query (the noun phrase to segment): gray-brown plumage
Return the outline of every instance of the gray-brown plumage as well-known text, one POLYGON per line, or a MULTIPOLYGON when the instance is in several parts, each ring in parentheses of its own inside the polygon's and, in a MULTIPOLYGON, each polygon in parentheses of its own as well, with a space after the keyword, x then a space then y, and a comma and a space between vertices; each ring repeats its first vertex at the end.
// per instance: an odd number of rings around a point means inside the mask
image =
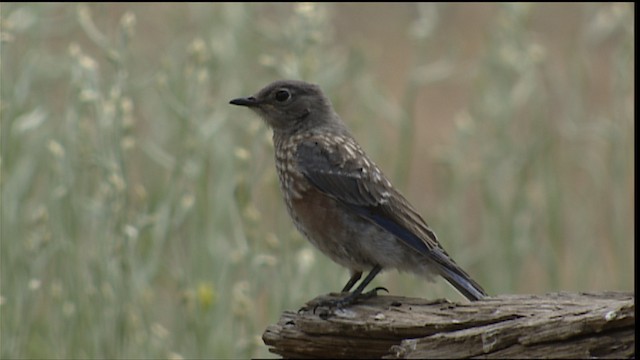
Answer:
POLYGON ((340 302, 339 306, 350 304, 362 295, 373 295, 380 287, 367 294, 361 294, 367 285, 382 269, 394 268, 419 274, 431 280, 434 275, 441 275, 461 293, 470 300, 482 299, 487 294, 470 276, 453 261, 439 243, 434 233, 422 218, 361 149, 318 86, 304 82, 287 80, 272 82, 253 96, 231 100, 230 104, 247 106, 261 116, 273 130, 276 166, 285 203, 295 225, 313 245, 337 263, 350 269, 352 275, 342 292, 349 291, 365 271, 370 272, 357 288, 340 302))

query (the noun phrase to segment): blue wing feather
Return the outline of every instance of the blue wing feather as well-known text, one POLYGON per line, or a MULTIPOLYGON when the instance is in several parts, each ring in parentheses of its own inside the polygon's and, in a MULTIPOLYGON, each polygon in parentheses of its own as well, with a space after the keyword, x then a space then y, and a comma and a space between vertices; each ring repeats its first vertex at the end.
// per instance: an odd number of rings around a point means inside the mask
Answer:
POLYGON ((362 216, 369 219, 400 239, 406 242, 412 248, 425 255, 430 253, 431 251, 422 239, 404 227, 399 224, 394 220, 383 214, 373 212, 371 208, 368 207, 352 206, 350 207, 362 216))

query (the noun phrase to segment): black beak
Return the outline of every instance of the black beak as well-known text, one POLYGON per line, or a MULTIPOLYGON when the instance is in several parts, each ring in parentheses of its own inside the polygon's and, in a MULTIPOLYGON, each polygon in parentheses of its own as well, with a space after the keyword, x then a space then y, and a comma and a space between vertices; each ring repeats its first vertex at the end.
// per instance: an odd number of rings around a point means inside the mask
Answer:
POLYGON ((247 97, 246 97, 234 99, 230 101, 230 104, 242 106, 246 106, 250 107, 258 105, 259 103, 255 97, 251 96, 247 97))

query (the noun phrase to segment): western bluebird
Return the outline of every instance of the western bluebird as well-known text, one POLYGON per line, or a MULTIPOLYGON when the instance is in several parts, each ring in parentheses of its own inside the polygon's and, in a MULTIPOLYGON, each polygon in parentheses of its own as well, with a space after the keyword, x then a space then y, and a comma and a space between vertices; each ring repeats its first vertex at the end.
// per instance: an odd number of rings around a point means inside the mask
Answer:
POLYGON ((230 104, 246 106, 258 114, 273 130, 273 140, 275 148, 275 163, 287 209, 296 227, 312 244, 335 262, 349 269, 351 277, 341 292, 349 292, 366 270, 370 272, 356 289, 331 305, 340 307, 349 305, 361 298, 375 295, 381 287, 363 294, 363 290, 382 269, 393 268, 422 275, 432 282, 435 275, 441 275, 463 295, 470 300, 479 300, 487 295, 481 286, 453 261, 439 243, 435 234, 408 201, 399 193, 376 165, 360 147, 319 87, 302 81, 283 80, 271 83, 252 96, 231 100, 230 104))

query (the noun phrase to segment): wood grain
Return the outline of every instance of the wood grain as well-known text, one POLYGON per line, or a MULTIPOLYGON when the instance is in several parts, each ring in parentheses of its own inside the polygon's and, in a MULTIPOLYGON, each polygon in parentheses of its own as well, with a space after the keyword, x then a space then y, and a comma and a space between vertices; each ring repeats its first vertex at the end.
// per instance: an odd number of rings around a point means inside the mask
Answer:
POLYGON ((390 296, 378 296, 344 309, 331 311, 325 308, 317 308, 314 315, 313 308, 318 301, 338 296, 334 294, 321 296, 310 301, 302 312, 285 311, 276 325, 270 325, 263 334, 263 340, 271 352, 287 357, 306 358, 493 358, 629 358, 635 356, 635 294, 622 292, 604 292, 600 293, 553 293, 542 295, 502 295, 471 303, 454 303, 443 299, 431 300, 390 296))

